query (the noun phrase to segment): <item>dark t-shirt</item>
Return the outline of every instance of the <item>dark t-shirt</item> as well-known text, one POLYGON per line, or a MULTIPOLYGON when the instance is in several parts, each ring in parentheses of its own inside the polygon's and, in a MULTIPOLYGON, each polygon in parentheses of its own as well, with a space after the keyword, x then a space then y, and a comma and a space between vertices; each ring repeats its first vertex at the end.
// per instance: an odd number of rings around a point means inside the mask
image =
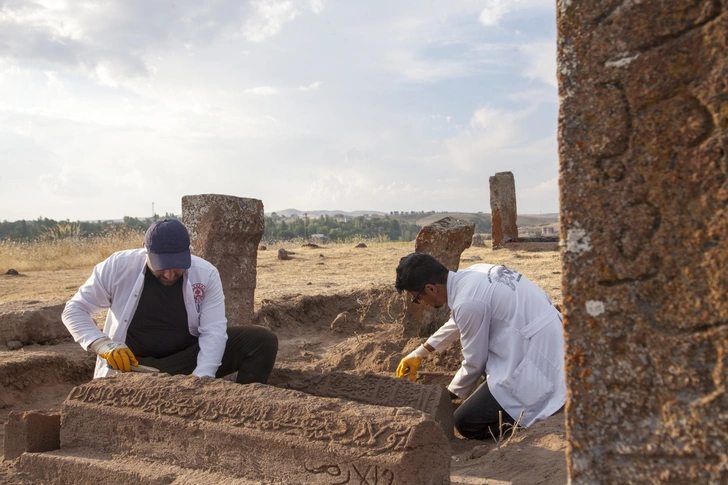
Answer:
POLYGON ((172 286, 164 286, 147 267, 145 271, 145 280, 137 309, 127 332, 126 343, 135 355, 139 357, 147 357, 162 358, 181 351, 197 343, 197 338, 189 333, 187 312, 184 304, 183 291, 183 278, 179 278, 172 286))

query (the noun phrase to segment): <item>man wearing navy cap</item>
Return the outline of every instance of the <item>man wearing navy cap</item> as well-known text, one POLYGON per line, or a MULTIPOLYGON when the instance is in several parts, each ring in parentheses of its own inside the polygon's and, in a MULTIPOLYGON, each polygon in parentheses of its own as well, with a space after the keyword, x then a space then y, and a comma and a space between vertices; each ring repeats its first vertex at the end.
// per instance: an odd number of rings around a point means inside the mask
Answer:
POLYGON ((98 356, 94 377, 103 377, 113 373, 152 368, 171 374, 192 374, 198 377, 222 377, 237 371, 237 383, 266 382, 275 362, 278 345, 276 336, 264 327, 251 325, 228 328, 225 313, 224 296, 218 271, 212 264, 190 253, 190 238, 187 230, 181 222, 172 219, 154 222, 146 232, 144 248, 116 252, 95 267, 92 275, 67 304, 62 315, 62 320, 76 341, 85 349, 94 351, 98 356), (99 330, 91 317, 105 308, 109 309, 103 331, 99 330))

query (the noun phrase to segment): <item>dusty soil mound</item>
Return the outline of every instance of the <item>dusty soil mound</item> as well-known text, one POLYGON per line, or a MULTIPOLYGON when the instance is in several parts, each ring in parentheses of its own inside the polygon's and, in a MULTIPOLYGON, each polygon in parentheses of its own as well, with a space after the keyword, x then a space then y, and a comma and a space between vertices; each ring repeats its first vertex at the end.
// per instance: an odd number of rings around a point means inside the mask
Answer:
MULTIPOLYGON (((383 286, 370 289, 332 295, 298 296, 278 301, 264 301, 261 309, 256 315, 256 323, 270 328, 278 335, 281 343, 278 360, 298 364, 302 369, 322 371, 345 371, 355 373, 377 373, 392 376, 401 358, 423 342, 422 338, 403 339, 401 322, 405 311, 405 299, 389 286, 383 286), (347 323, 337 324, 343 320, 342 316, 346 316, 347 323)), ((458 342, 448 350, 424 361, 417 380, 424 383, 447 383, 459 366, 461 359, 460 347, 458 342)))
POLYGON ((369 289, 345 292, 328 295, 294 295, 275 300, 262 300, 261 308, 256 314, 254 323, 271 328, 278 333, 284 334, 305 329, 321 329, 330 328, 333 321, 342 313, 348 313, 357 323, 359 329, 364 329, 368 323, 399 323, 404 313, 404 299, 389 287, 382 286, 369 289))

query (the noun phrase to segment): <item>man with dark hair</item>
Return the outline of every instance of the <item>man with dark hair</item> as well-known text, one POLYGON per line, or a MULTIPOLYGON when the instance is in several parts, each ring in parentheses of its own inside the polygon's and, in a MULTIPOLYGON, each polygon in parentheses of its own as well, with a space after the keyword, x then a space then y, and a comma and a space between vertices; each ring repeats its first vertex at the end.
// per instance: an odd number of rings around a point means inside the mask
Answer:
POLYGON ((146 232, 144 248, 117 252, 95 267, 92 275, 67 304, 62 315, 62 320, 76 341, 85 349, 90 349, 98 355, 94 377, 102 377, 118 372, 141 371, 151 368, 171 374, 191 374, 198 377, 222 377, 237 371, 237 383, 266 382, 275 362, 278 345, 277 337, 267 328, 251 325, 228 328, 221 282, 218 271, 211 263, 191 254, 189 233, 181 222, 172 219, 154 222, 146 232), (103 331, 97 328, 91 316, 105 308, 109 309, 103 331))
POLYGON ((565 403, 566 393, 564 370, 564 341, 561 316, 544 291, 521 274, 504 266, 478 264, 456 272, 451 272, 432 256, 422 253, 413 253, 401 259, 396 271, 395 287, 399 293, 406 291, 415 305, 421 302, 436 308, 448 305, 452 317, 422 345, 401 360, 395 375, 414 380, 421 361, 432 352, 441 352, 460 337, 464 361, 448 387, 453 397, 467 398, 455 412, 455 426, 465 438, 483 439, 500 434, 499 423, 514 423, 520 418, 519 425, 526 427, 559 411, 565 403), (474 391, 481 376, 487 380, 474 391))

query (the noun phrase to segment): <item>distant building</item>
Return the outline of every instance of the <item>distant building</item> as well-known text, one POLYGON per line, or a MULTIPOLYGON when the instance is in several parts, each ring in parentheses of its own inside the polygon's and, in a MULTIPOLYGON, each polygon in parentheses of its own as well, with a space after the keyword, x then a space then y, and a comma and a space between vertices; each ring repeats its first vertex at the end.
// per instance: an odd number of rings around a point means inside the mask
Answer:
POLYGON ((310 237, 311 240, 316 242, 323 243, 325 243, 324 244, 329 242, 329 238, 323 234, 312 234, 310 237))

